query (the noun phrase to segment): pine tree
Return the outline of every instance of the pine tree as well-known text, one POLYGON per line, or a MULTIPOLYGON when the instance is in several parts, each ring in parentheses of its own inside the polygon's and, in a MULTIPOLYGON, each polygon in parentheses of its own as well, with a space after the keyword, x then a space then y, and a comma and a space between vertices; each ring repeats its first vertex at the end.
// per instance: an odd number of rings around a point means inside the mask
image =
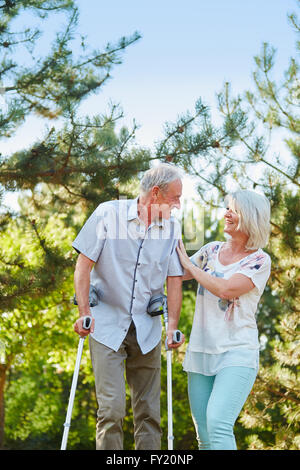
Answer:
POLYGON ((7 2, 3 7, 5 14, 1 20, 0 43, 6 51, 1 64, 0 77, 2 84, 2 95, 6 98, 7 110, 0 114, 0 136, 7 138, 11 137, 17 126, 34 113, 47 121, 48 129, 43 138, 33 143, 32 147, 2 158, 0 182, 4 190, 18 190, 29 189, 36 192, 39 183, 45 183, 55 192, 55 188, 64 189, 65 197, 57 194, 52 198, 74 203, 84 199, 95 204, 104 188, 108 190, 108 196, 117 195, 116 184, 118 180, 125 181, 134 173, 144 166, 149 154, 142 151, 129 152, 128 147, 134 136, 136 125, 130 131, 124 128, 117 136, 115 129, 116 122, 122 117, 122 112, 116 104, 112 106, 110 112, 92 117, 79 117, 78 109, 83 99, 99 90, 110 77, 112 67, 120 61, 120 53, 140 38, 138 32, 128 38, 123 38, 116 44, 108 44, 104 52, 97 51, 90 54, 85 53, 86 45, 81 45, 83 55, 76 56, 72 50, 74 46, 74 32, 78 19, 78 12, 73 2, 51 1, 7 2), (54 9, 68 9, 68 22, 65 31, 58 33, 47 55, 36 60, 28 66, 21 66, 14 62, 13 48, 26 44, 32 55, 37 38, 41 33, 37 30, 15 34, 10 31, 10 22, 19 13, 21 7, 40 12, 43 16, 54 9), (13 84, 5 85, 6 81, 13 84))
MULTIPOLYGON (((61 234, 67 234, 71 230, 74 237, 79 228, 98 204, 105 200, 118 198, 120 194, 131 196, 130 191, 126 189, 126 183, 141 171, 148 168, 150 155, 148 151, 134 145, 135 122, 130 130, 121 126, 122 112, 121 107, 112 104, 109 110, 94 116, 82 116, 80 106, 84 99, 99 91, 111 77, 113 67, 121 63, 122 53, 141 37, 138 33, 122 38, 114 44, 108 43, 104 50, 89 52, 84 37, 79 45, 76 33, 78 10, 73 0, 3 0, 0 5, 0 98, 6 102, 0 112, 0 140, 13 139, 15 132, 31 116, 37 116, 44 124, 44 135, 36 139, 31 146, 7 155, 0 155, 0 203, 6 191, 18 191, 21 208, 17 213, 2 205, 0 216, 1 237, 0 242, 0 309, 1 313, 0 338, 1 345, 5 344, 6 354, 0 365, 0 448, 3 444, 4 430, 4 392, 8 373, 15 368, 22 355, 17 339, 33 331, 28 325, 35 324, 36 309, 30 302, 38 304, 61 290, 64 300, 71 306, 70 278, 75 265, 75 254, 55 230, 49 232, 49 227, 56 222, 61 234), (61 14, 66 20, 66 27, 57 33, 48 51, 37 57, 37 46, 47 17, 54 19, 61 14), (26 13, 31 16, 36 25, 21 31, 15 31, 15 21, 26 13), (23 52, 29 58, 23 65, 22 60, 23 52)), ((41 325, 48 321, 45 315, 40 317, 41 325)))
MULTIPOLYGON (((0 136, 4 139, 10 138, 27 117, 33 114, 40 116, 47 126, 45 134, 30 147, 1 157, 0 194, 6 191, 26 191, 31 193, 31 197, 36 209, 43 212, 43 218, 48 210, 56 212, 69 207, 68 223, 77 223, 73 217, 79 205, 87 217, 99 203, 119 196, 120 186, 149 165, 149 152, 133 146, 136 124, 130 131, 124 127, 116 132, 116 123, 120 121, 123 112, 113 104, 109 112, 93 116, 81 117, 79 108, 83 99, 99 90, 109 78, 112 67, 120 61, 120 53, 140 38, 138 32, 129 38, 122 38, 116 45, 108 44, 104 52, 96 51, 90 54, 85 53, 87 46, 83 44, 77 58, 72 51, 74 44, 73 37, 78 18, 78 10, 72 1, 53 0, 48 2, 23 0, 18 2, 10 1, 4 2, 1 7, 3 13, 0 20, 0 44, 5 51, 0 67, 0 77, 2 84, 2 94, 5 98, 7 106, 0 114, 0 136), (14 48, 26 46, 32 55, 41 31, 32 27, 21 33, 11 31, 12 21, 26 10, 44 17, 66 11, 68 20, 65 30, 57 34, 49 52, 25 67, 15 62, 14 48)), ((27 269, 27 264, 22 262, 22 252, 14 259, 7 257, 0 245, 0 260, 5 273, 2 277, 0 297, 1 305, 6 308, 16 301, 19 295, 27 293, 40 295, 42 291, 50 288, 49 281, 42 273, 53 270, 67 262, 48 246, 38 231, 42 228, 23 211, 18 223, 24 223, 24 229, 31 227, 44 250, 45 258, 36 275, 27 269), (15 285, 13 292, 7 290, 9 285, 15 285), (32 284, 26 281, 32 277, 32 284)), ((4 231, 12 216, 19 217, 8 210, 2 210, 0 223, 4 231)))

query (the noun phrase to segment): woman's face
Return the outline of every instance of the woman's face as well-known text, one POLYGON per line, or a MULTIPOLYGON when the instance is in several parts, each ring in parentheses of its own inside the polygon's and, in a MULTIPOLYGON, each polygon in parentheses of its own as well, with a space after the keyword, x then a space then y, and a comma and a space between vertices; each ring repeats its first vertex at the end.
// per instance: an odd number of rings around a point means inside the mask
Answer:
POLYGON ((239 217, 237 213, 234 210, 227 207, 224 216, 225 221, 224 232, 230 235, 235 232, 236 233, 239 221, 239 217))

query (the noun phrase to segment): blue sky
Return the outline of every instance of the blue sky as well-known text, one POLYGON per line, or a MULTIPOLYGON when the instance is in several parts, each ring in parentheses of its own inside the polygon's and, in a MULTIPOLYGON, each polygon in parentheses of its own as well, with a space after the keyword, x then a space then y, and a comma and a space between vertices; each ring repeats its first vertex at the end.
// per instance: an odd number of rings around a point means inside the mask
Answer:
MULTIPOLYGON (((214 112, 216 104, 215 95, 222 87, 225 81, 231 82, 233 93, 241 93, 253 86, 251 75, 255 67, 253 57, 260 52, 262 43, 266 40, 277 49, 275 73, 279 78, 287 67, 290 56, 295 53, 296 36, 287 20, 287 13, 297 10, 297 0, 118 0, 105 1, 98 0, 77 0, 80 12, 78 33, 86 36, 86 41, 90 48, 103 49, 108 42, 114 43, 121 37, 139 31, 143 37, 137 43, 127 48, 123 56, 123 63, 114 68, 112 80, 97 94, 86 100, 81 107, 83 113, 92 115, 103 112, 110 100, 121 104, 125 114, 123 123, 130 127, 134 118, 140 126, 136 136, 139 144, 149 147, 162 136, 164 122, 175 121, 178 115, 194 109, 195 102, 200 97, 214 112)), ((0 143, 0 151, 5 154, 28 145, 43 131, 38 119, 29 119, 14 138, 0 143)), ((45 32, 39 43, 39 51, 50 46, 49 34, 46 27, 45 32)), ((61 17, 58 22, 52 21, 50 30, 63 24, 61 17)), ((28 19, 24 16, 19 18, 23 26, 28 19)))
POLYGON ((103 2, 95 0, 80 0, 78 4, 80 9, 80 30, 87 32, 90 44, 96 47, 104 46, 107 41, 117 40, 120 36, 130 34, 137 30, 142 34, 142 40, 128 48, 124 55, 123 64, 114 69, 112 81, 104 89, 98 100, 89 100, 84 108, 86 112, 96 109, 109 98, 121 103, 129 123, 134 117, 141 126, 138 136, 142 144, 150 146, 161 134, 164 122, 175 120, 178 114, 194 108, 195 101, 201 96, 213 109, 215 105, 215 93, 221 89, 225 81, 230 81, 234 92, 241 92, 252 87, 251 73, 254 69, 254 55, 258 54, 264 41, 270 42, 277 50, 276 71, 280 74, 287 66, 290 55, 294 52, 295 36, 287 20, 287 13, 296 10, 296 0, 153 0, 149 1, 137 0, 103 2))

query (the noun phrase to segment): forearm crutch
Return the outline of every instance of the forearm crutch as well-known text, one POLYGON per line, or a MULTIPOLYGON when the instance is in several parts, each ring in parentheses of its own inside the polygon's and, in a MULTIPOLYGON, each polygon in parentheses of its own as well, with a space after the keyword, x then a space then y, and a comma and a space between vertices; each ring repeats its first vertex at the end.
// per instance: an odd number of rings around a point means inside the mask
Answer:
MULTIPOLYGON (((174 439, 173 432, 173 421, 172 398, 172 349, 168 349, 167 338, 166 336, 165 346, 166 350, 167 362, 167 398, 168 420, 168 450, 173 450, 173 443, 174 439)), ((164 323, 166 332, 167 334, 168 328, 168 318, 167 297, 164 295, 156 295, 158 296, 153 296, 150 300, 147 312, 152 316, 155 316, 163 314, 164 323)), ((173 343, 177 343, 181 342, 182 338, 182 334, 180 330, 175 330, 173 334, 173 343)))
MULTIPOLYGON (((71 424, 72 413, 74 402, 79 372, 82 355, 85 338, 85 337, 80 337, 78 347, 76 361, 73 376, 70 394, 65 423, 64 424, 64 429, 61 446, 61 450, 66 450, 69 431, 71 424)), ((88 316, 83 317, 83 329, 89 330, 91 326, 92 321, 92 317, 88 316)))

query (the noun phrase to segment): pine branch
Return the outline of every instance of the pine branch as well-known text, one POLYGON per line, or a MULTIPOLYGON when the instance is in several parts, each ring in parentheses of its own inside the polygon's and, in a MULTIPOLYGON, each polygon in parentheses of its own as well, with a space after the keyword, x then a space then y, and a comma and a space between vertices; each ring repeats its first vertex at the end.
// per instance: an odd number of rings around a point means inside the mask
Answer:
POLYGON ((7 266, 16 266, 22 269, 25 267, 24 263, 20 262, 20 256, 19 256, 14 260, 9 261, 4 257, 0 255, 0 262, 1 262, 7 266))
POLYGON ((100 65, 106 65, 113 60, 113 56, 118 52, 122 51, 126 47, 133 44, 142 37, 141 36, 137 31, 132 37, 128 39, 124 38, 120 41, 119 45, 107 50, 107 52, 103 53, 96 54, 92 57, 80 63, 75 67, 80 68, 92 63, 93 64, 97 63, 98 67, 100 65))
MULTIPOLYGON (((300 187, 300 183, 287 173, 267 160, 260 154, 258 157, 259 161, 262 162, 277 172, 278 172, 297 186, 300 187)), ((240 133, 237 128, 235 128, 237 135, 239 139, 246 147, 255 158, 257 158, 257 151, 251 147, 251 146, 240 133)))
MULTIPOLYGON (((183 133, 186 128, 193 122, 194 122, 201 113, 202 112, 199 112, 184 122, 176 126, 173 131, 169 133, 159 146, 158 155, 159 158, 166 158, 160 154, 162 153, 168 141, 170 140, 176 135, 183 133)), ((173 157, 177 155, 174 153, 171 155, 173 157)))
POLYGON ((265 380, 261 375, 262 374, 258 374, 258 378, 264 386, 264 387, 267 391, 271 393, 271 395, 280 397, 285 400, 289 400, 299 405, 300 403, 300 399, 298 399, 295 395, 295 391, 285 386, 286 392, 283 392, 271 386, 270 385, 269 381, 265 380))

